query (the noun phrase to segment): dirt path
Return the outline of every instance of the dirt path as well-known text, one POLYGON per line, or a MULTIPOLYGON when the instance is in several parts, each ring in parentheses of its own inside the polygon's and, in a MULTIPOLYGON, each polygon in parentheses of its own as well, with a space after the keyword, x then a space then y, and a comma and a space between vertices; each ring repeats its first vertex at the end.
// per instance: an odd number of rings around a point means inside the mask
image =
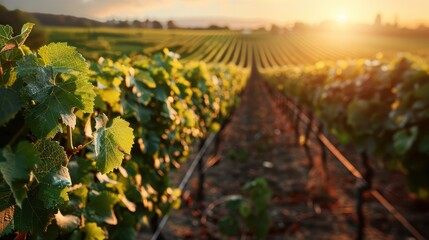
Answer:
MULTIPOLYGON (((258 75, 254 75, 250 80, 241 102, 230 123, 221 135, 220 160, 217 164, 207 170, 206 183, 206 205, 215 202, 223 197, 234 194, 240 194, 240 190, 245 183, 258 177, 265 177, 273 193, 272 203, 270 208, 273 224, 268 239, 351 239, 355 238, 354 199, 354 180, 338 165, 334 163, 329 166, 331 187, 329 191, 330 197, 321 201, 313 200, 321 196, 316 192, 327 191, 322 188, 321 179, 318 171, 308 171, 308 156, 302 148, 293 143, 294 135, 290 122, 275 105, 261 79, 258 75)), ((162 234, 167 239, 221 239, 218 230, 215 226, 217 218, 215 208, 213 212, 214 216, 208 219, 208 228, 200 228, 199 220, 200 214, 191 207, 174 211, 162 234)), ((372 224, 366 229, 367 239, 402 239, 394 236, 398 231, 391 231, 399 225, 377 206, 365 209, 372 224)), ((189 189, 196 189, 196 177, 189 183, 189 189)), ((192 202, 194 190, 190 190, 191 194, 187 199, 192 202)), ((316 146, 309 146, 314 149, 313 154, 317 151, 316 146)))

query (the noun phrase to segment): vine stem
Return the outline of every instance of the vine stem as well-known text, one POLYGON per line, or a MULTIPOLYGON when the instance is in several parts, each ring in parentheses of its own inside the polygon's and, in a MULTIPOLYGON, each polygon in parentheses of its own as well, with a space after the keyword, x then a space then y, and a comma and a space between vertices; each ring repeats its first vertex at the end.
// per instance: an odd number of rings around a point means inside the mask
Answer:
POLYGON ((67 126, 67 145, 66 147, 67 151, 73 151, 74 149, 73 145, 72 132, 72 128, 69 126, 67 126))
POLYGON ((94 140, 94 138, 92 138, 92 139, 83 145, 79 145, 78 147, 74 148, 71 150, 66 150, 68 159, 68 161, 66 165, 67 166, 69 161, 73 155, 77 154, 79 152, 88 145, 92 143, 94 140))
POLYGON ((18 47, 18 48, 20 51, 23 57, 25 56, 25 52, 23 51, 22 47, 18 47))
POLYGON ((3 82, 3 69, 1 63, 0 64, 0 84, 4 83, 3 82))
POLYGON ((16 133, 13 137, 8 144, 9 145, 13 145, 19 137, 23 133, 25 129, 25 125, 23 125, 16 133))

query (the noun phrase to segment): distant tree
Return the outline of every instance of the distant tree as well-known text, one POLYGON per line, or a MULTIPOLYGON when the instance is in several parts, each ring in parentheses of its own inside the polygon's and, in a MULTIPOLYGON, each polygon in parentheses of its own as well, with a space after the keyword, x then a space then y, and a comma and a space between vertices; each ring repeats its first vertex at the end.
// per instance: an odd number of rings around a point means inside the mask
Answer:
POLYGON ((310 29, 310 28, 311 27, 306 24, 302 22, 295 22, 293 27, 293 31, 306 31, 310 29))
POLYGON ((122 28, 126 28, 130 27, 130 25, 128 21, 119 21, 116 25, 116 27, 122 28))
POLYGON ((380 13, 378 13, 375 18, 374 25, 374 26, 379 27, 382 25, 382 17, 380 13))
POLYGON ((156 21, 156 20, 152 22, 152 28, 155 29, 162 29, 163 28, 162 24, 158 21, 156 21))
POLYGON ((259 27, 256 29, 256 31, 261 32, 266 32, 266 28, 263 26, 259 27))
POLYGON ((134 20, 131 25, 133 26, 131 27, 140 28, 144 28, 145 26, 144 27, 144 22, 142 22, 138 20, 134 20))
POLYGON ((394 20, 394 27, 398 28, 399 26, 399 20, 398 15, 395 15, 394 20))
POLYGON ((19 34, 21 30, 22 25, 28 22, 34 23, 35 25, 30 35, 25 44, 31 48, 35 49, 47 43, 48 37, 46 32, 41 25, 38 20, 34 18, 31 14, 20 11, 21 10, 8 11, 4 6, 0 5, 0 24, 5 25, 9 25, 12 27, 15 34, 19 34))
POLYGON ((147 18, 143 23, 144 28, 154 28, 152 26, 153 24, 154 23, 149 20, 147 18))
POLYGON ((223 26, 219 26, 217 25, 213 24, 211 25, 206 29, 211 30, 228 30, 229 28, 230 27, 226 26, 221 27, 223 26))
POLYGON ((178 27, 174 22, 173 20, 169 20, 167 23, 167 29, 178 29, 178 27))
POLYGON ((278 25, 274 24, 272 24, 271 27, 270 31, 273 33, 279 33, 280 31, 280 27, 278 25))

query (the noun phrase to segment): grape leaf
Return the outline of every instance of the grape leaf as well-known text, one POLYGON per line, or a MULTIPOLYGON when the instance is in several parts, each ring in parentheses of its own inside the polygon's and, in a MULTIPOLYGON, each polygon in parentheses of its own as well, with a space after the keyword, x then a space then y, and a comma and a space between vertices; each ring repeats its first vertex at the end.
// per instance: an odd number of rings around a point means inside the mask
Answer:
POLYGON ((25 198, 27 198, 27 184, 30 179, 31 172, 35 170, 36 164, 42 163, 39 157, 39 153, 31 143, 25 142, 20 142, 15 152, 9 147, 3 148, 3 156, 7 161, 0 161, 0 171, 4 179, 11 189, 14 196, 16 202, 19 207, 22 207, 22 203, 25 198))
POLYGON ((80 203, 81 205, 81 206, 85 207, 87 202, 88 192, 89 192, 88 188, 85 185, 81 184, 77 184, 79 185, 75 185, 72 187, 73 189, 74 190, 70 191, 70 196, 80 203))
POLYGON ((111 106, 113 107, 114 106, 120 102, 120 95, 121 95, 120 91, 117 90, 112 88, 109 88, 105 89, 101 89, 97 90, 97 94, 101 99, 102 101, 106 102, 111 106))
POLYGON ((71 186, 71 178, 67 167, 61 166, 59 170, 54 172, 51 171, 45 178, 45 181, 53 186, 61 188, 67 187, 71 186))
POLYGON ((0 47, 2 47, 8 42, 11 37, 12 39, 13 29, 11 26, 7 25, 0 25, 0 47))
POLYGON ((393 137, 394 137, 394 145, 395 149, 399 154, 404 155, 413 145, 417 137, 418 133, 418 128, 419 127, 415 126, 409 129, 403 129, 395 133, 393 137))
POLYGON ((40 157, 42 161, 38 166, 36 174, 40 180, 47 174, 52 171, 56 171, 60 170, 62 166, 66 165, 68 160, 64 149, 58 142, 49 140, 38 140, 34 145, 40 153, 40 157))
MULTIPOLYGON (((1 181, 0 182, 0 210, 2 210, 7 208, 14 204, 13 194, 10 189, 8 185, 5 182, 1 181)), ((1 174, 0 177, 1 179, 1 174)))
POLYGON ((136 222, 137 218, 134 214, 126 212, 124 212, 124 213, 121 220, 115 228, 112 234, 113 235, 109 235, 109 238, 114 239, 128 240, 132 240, 137 239, 136 222))
POLYGON ((17 47, 22 47, 24 44, 30 33, 31 32, 34 25, 33 23, 28 23, 24 24, 21 30, 21 34, 18 35, 10 39, 6 45, 2 50, 8 50, 17 47))
POLYGON ((156 84, 154 80, 151 76, 149 72, 143 71, 140 72, 135 76, 136 80, 143 82, 146 86, 153 89, 154 88, 156 88, 156 84))
POLYGON ((59 210, 57 214, 55 214, 55 219, 57 224, 63 233, 67 234, 78 228, 81 222, 79 217, 72 215, 63 215, 59 210))
POLYGON ((103 223, 104 222, 111 225, 117 225, 118 221, 114 212, 113 208, 115 204, 119 202, 118 196, 112 193, 108 192, 103 192, 99 193, 93 193, 89 195, 89 204, 88 202, 87 210, 92 219, 99 223, 103 223))
POLYGON ((155 89, 154 91, 155 97, 154 95, 155 99, 156 99, 162 102, 163 102, 167 99, 168 95, 168 91, 169 92, 166 87, 162 85, 158 85, 155 89))
POLYGON ((152 110, 146 107, 142 106, 142 104, 140 104, 134 101, 126 101, 124 105, 124 110, 135 116, 135 117, 139 123, 145 124, 149 122, 151 118, 152 114, 152 110))
POLYGON ((419 142, 418 148, 420 152, 428 154, 429 152, 429 134, 423 134, 423 135, 419 142))
POLYGON ((63 130, 58 120, 60 117, 65 124, 74 128, 76 123, 76 117, 72 110, 77 107, 84 112, 91 113, 93 110, 95 95, 92 85, 88 80, 86 63, 75 50, 75 49, 64 44, 51 44, 38 51, 41 57, 39 59, 34 55, 28 55, 17 63, 16 70, 18 74, 18 78, 23 78, 26 84, 21 93, 24 101, 34 103, 27 107, 25 117, 28 125, 34 134, 40 138, 51 138, 58 132, 63 130), (53 53, 54 50, 63 54, 61 58, 53 53), (66 68, 68 64, 70 68, 66 68))
POLYGON ((71 186, 71 178, 67 168, 63 166, 60 166, 60 169, 56 171, 52 170, 45 176, 41 183, 39 194, 40 198, 44 200, 45 208, 54 208, 68 201, 69 201, 68 191, 67 187, 71 186))
POLYGON ((89 67, 88 66, 81 54, 77 52, 75 47, 69 46, 65 43, 50 43, 49 45, 41 47, 38 51, 38 53, 43 61, 45 65, 53 66, 52 67, 56 73, 61 72, 67 72, 72 70, 84 73, 88 72, 89 67))
POLYGON ((124 157, 124 153, 130 154, 133 143, 134 136, 133 133, 133 129, 129 127, 129 123, 119 117, 115 118, 111 123, 110 126, 107 126, 109 119, 103 114, 96 118, 96 131, 94 134, 94 141, 96 160, 96 166, 97 170, 103 174, 111 171, 114 169, 119 167, 124 157))
POLYGON ((30 34, 35 24, 31 23, 26 23, 22 26, 21 30, 21 34, 17 36, 14 37, 14 38, 17 42, 19 46, 22 46, 30 34))
POLYGON ((27 24, 24 24, 21 30, 21 34, 18 35, 14 37, 11 36, 13 32, 8 32, 11 30, 9 29, 5 29, 4 28, 5 32, 3 32, 3 28, 1 31, 4 33, 0 33, 1 34, 0 41, 0 46, 4 46, 3 47, 0 51, 1 52, 7 51, 17 47, 22 47, 24 43, 29 35, 34 25, 35 24, 29 23, 25 23, 27 24))
POLYGON ((151 100, 154 95, 153 91, 149 89, 146 88, 142 82, 138 81, 136 81, 135 88, 133 91, 137 96, 138 98, 138 102, 144 105, 147 105, 151 100))
POLYGON ((15 208, 14 220, 15 228, 20 231, 28 231, 34 234, 39 234, 45 232, 47 228, 51 222, 54 218, 54 213, 50 210, 45 208, 43 202, 37 198, 34 197, 23 200, 22 208, 15 208))
POLYGON ((96 223, 87 223, 85 226, 84 230, 86 234, 84 240, 102 240, 106 239, 104 232, 102 228, 98 227, 96 223))
POLYGON ((47 209, 56 209, 58 206, 63 204, 69 201, 68 190, 67 188, 61 188, 44 183, 40 184, 39 198, 44 200, 43 201, 44 207, 47 209))
POLYGON ((16 114, 21 108, 20 100, 19 95, 15 90, 11 89, 6 89, 0 88, 0 126, 2 126, 10 120, 15 117, 16 114))

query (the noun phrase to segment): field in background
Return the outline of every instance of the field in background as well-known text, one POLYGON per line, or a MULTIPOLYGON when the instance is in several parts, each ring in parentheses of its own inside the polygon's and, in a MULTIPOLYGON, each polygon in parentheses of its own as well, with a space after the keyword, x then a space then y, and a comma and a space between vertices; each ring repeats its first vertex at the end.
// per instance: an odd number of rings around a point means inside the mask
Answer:
POLYGON ((181 55, 183 60, 199 60, 210 62, 232 63, 244 67, 249 67, 255 57, 257 68, 264 69, 277 66, 290 65, 311 64, 319 61, 360 58, 372 58, 381 52, 386 57, 391 57, 400 52, 410 52, 425 56, 429 55, 429 39, 425 38, 354 34, 349 32, 328 33, 292 32, 282 33, 260 32, 251 32, 216 30, 174 30, 103 28, 64 28, 48 27, 49 41, 54 42, 66 41, 71 45, 76 46, 87 58, 95 59, 101 56, 108 57, 115 57, 136 52, 150 54, 162 51, 165 47, 181 55))

